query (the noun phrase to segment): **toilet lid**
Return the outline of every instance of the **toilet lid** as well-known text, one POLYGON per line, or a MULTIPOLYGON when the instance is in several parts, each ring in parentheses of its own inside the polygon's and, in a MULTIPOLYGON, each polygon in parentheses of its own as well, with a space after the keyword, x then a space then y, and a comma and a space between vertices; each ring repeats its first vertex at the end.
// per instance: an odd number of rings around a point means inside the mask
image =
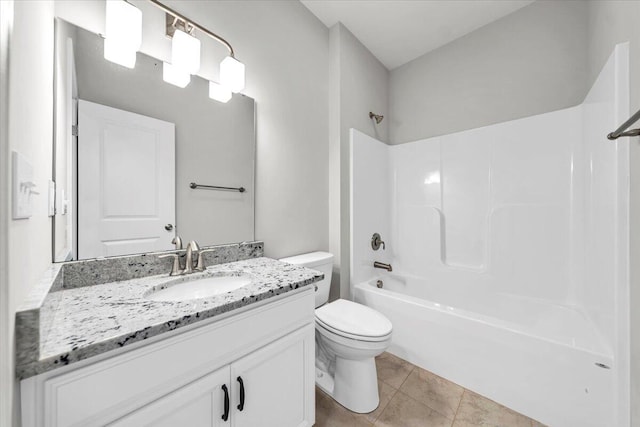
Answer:
POLYGON ((364 305, 342 299, 323 305, 315 311, 316 320, 334 330, 361 337, 380 337, 388 335, 392 332, 392 325, 390 321, 380 313, 364 305))

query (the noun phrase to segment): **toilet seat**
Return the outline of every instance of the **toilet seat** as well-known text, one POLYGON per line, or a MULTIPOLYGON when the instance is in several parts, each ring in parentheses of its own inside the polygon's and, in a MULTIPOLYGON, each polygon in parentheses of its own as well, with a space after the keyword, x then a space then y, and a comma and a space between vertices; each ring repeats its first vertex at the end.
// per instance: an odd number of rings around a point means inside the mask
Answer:
POLYGON ((392 332, 392 325, 390 321, 380 313, 366 306, 351 301, 340 299, 316 309, 315 314, 316 321, 318 325, 328 331, 340 336, 356 340, 374 342, 387 340, 392 332))

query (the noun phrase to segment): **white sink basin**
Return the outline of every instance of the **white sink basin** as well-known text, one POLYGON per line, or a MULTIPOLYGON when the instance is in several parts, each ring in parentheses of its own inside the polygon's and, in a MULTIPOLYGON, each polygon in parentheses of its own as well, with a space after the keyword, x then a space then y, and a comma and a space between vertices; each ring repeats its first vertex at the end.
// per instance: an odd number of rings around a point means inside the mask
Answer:
POLYGON ((251 283, 251 276, 240 274, 234 274, 232 275, 225 275, 211 276, 193 280, 178 279, 178 281, 164 285, 162 289, 155 289, 146 295, 146 298, 155 301, 179 301, 197 299, 210 297, 226 293, 238 289, 251 283))

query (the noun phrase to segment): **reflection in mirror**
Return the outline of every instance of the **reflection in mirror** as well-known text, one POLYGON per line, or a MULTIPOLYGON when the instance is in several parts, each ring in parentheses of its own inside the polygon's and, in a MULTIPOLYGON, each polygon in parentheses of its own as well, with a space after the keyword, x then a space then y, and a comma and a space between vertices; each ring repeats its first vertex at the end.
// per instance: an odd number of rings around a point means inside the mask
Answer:
POLYGON ((186 89, 179 88, 163 81, 161 61, 138 52, 136 68, 128 69, 103 59, 103 38, 62 20, 56 19, 54 172, 56 208, 53 224, 54 244, 54 261, 110 256, 173 249, 172 238, 179 234, 184 241, 197 240, 202 246, 254 240, 254 206, 255 108, 253 99, 237 93, 225 104, 208 98, 208 81, 194 75, 186 89), (191 188, 191 182, 206 186, 245 188, 244 192, 203 187, 191 188))

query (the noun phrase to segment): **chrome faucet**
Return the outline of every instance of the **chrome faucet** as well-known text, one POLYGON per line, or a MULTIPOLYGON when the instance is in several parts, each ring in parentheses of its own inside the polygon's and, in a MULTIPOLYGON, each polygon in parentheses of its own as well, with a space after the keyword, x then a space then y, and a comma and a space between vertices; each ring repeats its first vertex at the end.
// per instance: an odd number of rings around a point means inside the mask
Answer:
POLYGON ((374 268, 378 268, 387 270, 389 272, 393 271, 392 270, 392 266, 389 264, 376 261, 375 261, 373 265, 374 265, 374 268))
POLYGON ((171 243, 175 245, 175 251, 176 252, 162 255, 159 255, 159 258, 164 258, 173 257, 173 262, 171 271, 169 276, 183 275, 185 272, 181 265, 180 261, 180 257, 182 249, 182 240, 177 234, 173 239, 171 243))
POLYGON ((184 268, 181 267, 180 258, 183 252, 181 239, 179 236, 175 236, 171 242, 177 246, 175 252, 161 255, 159 255, 159 258, 164 258, 173 257, 173 263, 170 276, 189 274, 199 271, 204 271, 205 269, 202 257, 202 254, 210 250, 201 250, 197 242, 193 241, 189 242, 186 249, 186 256, 184 268), (197 264, 194 269, 194 253, 197 254, 197 264))
POLYGON ((190 274, 194 272, 194 260, 193 253, 196 252, 196 254, 200 252, 199 244, 193 240, 187 245, 186 254, 186 259, 185 263, 184 274, 190 274))

